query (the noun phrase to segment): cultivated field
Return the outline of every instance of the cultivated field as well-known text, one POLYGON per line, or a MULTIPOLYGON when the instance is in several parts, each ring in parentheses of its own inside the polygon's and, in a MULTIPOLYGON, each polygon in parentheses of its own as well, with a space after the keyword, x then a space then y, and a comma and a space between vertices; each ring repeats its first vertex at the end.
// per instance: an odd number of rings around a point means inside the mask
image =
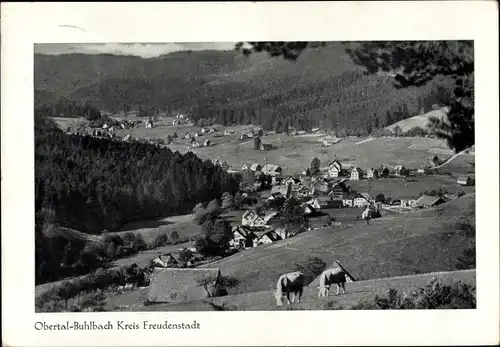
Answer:
MULTIPOLYGON (((318 290, 316 281, 304 289, 302 301, 298 304, 293 305, 293 310, 349 309, 355 303, 365 300, 373 300, 376 295, 385 295, 390 288, 409 293, 428 284, 431 280, 436 278, 442 280, 446 284, 451 284, 459 280, 470 285, 476 286, 476 270, 463 270, 465 271, 442 272, 379 279, 355 282, 346 284, 346 295, 335 296, 335 286, 331 291, 329 297, 317 299, 318 290)), ((119 311, 199 311, 232 310, 256 310, 260 311, 279 310, 286 310, 291 309, 285 305, 281 307, 276 307, 276 302, 273 295, 273 290, 254 292, 207 299, 179 304, 163 304, 144 306, 143 303, 147 295, 147 287, 108 299, 106 305, 108 310, 119 311)))

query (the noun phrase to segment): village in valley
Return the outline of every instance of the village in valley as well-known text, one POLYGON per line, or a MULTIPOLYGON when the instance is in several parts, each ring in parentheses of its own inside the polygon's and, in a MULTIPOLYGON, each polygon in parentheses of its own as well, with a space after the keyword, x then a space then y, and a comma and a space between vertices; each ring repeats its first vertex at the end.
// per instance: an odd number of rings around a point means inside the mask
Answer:
MULTIPOLYGON (((408 290, 424 286, 438 272, 451 281, 446 272, 456 270, 459 278, 469 283, 475 282, 474 266, 462 259, 473 239, 462 231, 472 229, 475 199, 474 145, 459 151, 450 150, 445 141, 427 132, 420 136, 412 136, 409 130, 417 128, 415 119, 425 119, 420 128, 426 129, 427 113, 445 114, 450 110, 445 104, 434 104, 431 109, 385 127, 377 133, 348 135, 314 121, 310 127, 298 128, 287 125, 272 130, 257 124, 222 124, 198 119, 188 111, 171 109, 155 111, 145 116, 141 110, 100 111, 100 117, 90 120, 63 113, 50 117, 63 133, 79 143, 93 140, 118 148, 134 148, 138 153, 148 147, 152 153, 170 150, 180 164, 182 156, 199 158, 206 177, 216 172, 222 183, 210 183, 215 187, 224 186, 223 180, 232 180, 238 187, 202 196, 204 186, 187 182, 182 188, 170 188, 175 195, 178 190, 199 191, 200 200, 190 201, 165 217, 139 220, 91 235, 72 225, 54 224, 44 228, 45 237, 61 238, 69 242, 67 254, 75 242, 85 242, 83 252, 95 246, 98 261, 106 262, 106 266, 88 273, 81 269, 77 276, 63 276, 37 285, 38 310, 48 310, 48 303, 61 286, 71 287, 77 281, 100 282, 95 292, 99 293, 99 310, 275 310, 276 281, 284 274, 299 270, 307 279, 304 299, 298 309, 345 309, 362 299, 372 299, 377 294, 349 294, 349 285, 370 288, 408 290), (332 304, 315 298, 322 271, 333 266, 339 267, 346 273, 347 293, 332 304), (112 280, 111 271, 117 271, 124 278, 112 280), (389 282, 373 282, 381 278, 391 278, 389 282), (404 281, 402 276, 415 276, 404 281)), ((82 307, 80 295, 72 293, 64 298, 64 307, 82 307)), ((156 185, 149 183, 133 191, 144 196, 155 196, 156 185)), ((65 259, 61 265, 69 269, 84 268, 80 259, 71 264, 65 259)), ((89 299, 84 310, 93 310, 93 301, 89 299)), ((179 177, 182 173, 169 170, 169 177, 179 177)), ((146 165, 141 160, 137 165, 142 169, 146 165)), ((153 154, 145 160, 156 160, 153 154)), ((163 202, 169 198, 153 198, 163 202)))

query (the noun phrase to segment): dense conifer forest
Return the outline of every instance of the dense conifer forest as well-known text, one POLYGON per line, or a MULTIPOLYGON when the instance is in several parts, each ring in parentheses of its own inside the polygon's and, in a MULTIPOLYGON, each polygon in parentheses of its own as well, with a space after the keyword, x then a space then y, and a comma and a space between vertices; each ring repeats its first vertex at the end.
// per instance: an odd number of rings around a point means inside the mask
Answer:
MULTIPOLYGON (((130 222, 167 216, 190 213, 197 202, 207 202, 221 197, 224 192, 235 193, 238 187, 236 179, 209 161, 203 161, 190 152, 184 155, 153 145, 136 142, 129 143, 85 136, 68 135, 57 129, 50 119, 43 117, 43 109, 36 112, 35 133, 35 192, 37 271, 37 282, 58 279, 60 264, 72 264, 76 262, 91 262, 80 259, 85 245, 79 245, 63 239, 47 237, 44 233, 48 225, 58 225, 75 229, 92 234, 101 234, 104 230, 113 231, 130 222), (47 266, 48 261, 53 265, 47 266)), ((82 267, 81 273, 89 267, 82 267)))
POLYGON ((434 104, 447 105, 454 86, 453 79, 440 75, 425 85, 403 88, 394 86, 392 77, 368 73, 353 62, 339 43, 330 43, 324 48, 307 48, 295 62, 284 61, 279 58, 270 58, 264 53, 255 54, 247 58, 233 51, 178 52, 151 59, 108 55, 86 57, 76 54, 53 56, 35 55, 35 85, 41 102, 52 96, 53 100, 63 97, 80 102, 93 104, 98 108, 112 113, 147 108, 147 114, 186 112, 199 124, 214 123, 226 125, 250 123, 263 126, 267 130, 284 131, 291 126, 299 130, 309 130, 313 128, 333 129, 355 135, 364 135, 376 129, 430 110, 434 104), (90 58, 94 64, 84 64, 90 58))

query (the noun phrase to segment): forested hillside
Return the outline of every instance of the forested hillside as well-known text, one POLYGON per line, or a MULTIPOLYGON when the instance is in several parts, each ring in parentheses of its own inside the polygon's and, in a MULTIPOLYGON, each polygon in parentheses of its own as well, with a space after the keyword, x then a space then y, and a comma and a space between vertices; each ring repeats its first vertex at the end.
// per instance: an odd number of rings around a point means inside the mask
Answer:
POLYGON ((266 129, 282 131, 289 127, 308 129, 315 127, 343 129, 365 134, 397 121, 416 115, 421 111, 429 111, 433 104, 446 104, 454 81, 439 77, 423 86, 398 89, 393 85, 390 77, 366 74, 363 69, 353 63, 340 43, 333 43, 321 48, 309 48, 294 62, 270 58, 264 52, 245 57, 234 51, 177 52, 156 58, 144 59, 136 57, 105 55, 85 56, 77 54, 55 56, 35 55, 35 87, 45 97, 50 94, 53 98, 63 97, 93 104, 102 110, 114 112, 142 107, 169 112, 189 112, 193 119, 224 124, 262 124, 266 129))
POLYGON ((225 191, 235 194, 239 183, 230 175, 208 161, 203 161, 191 153, 183 155, 153 145, 135 142, 129 143, 85 136, 68 135, 57 129, 51 121, 42 115, 43 111, 35 115, 35 188, 37 283, 59 279, 61 264, 75 266, 80 263, 79 270, 68 270, 67 275, 73 275, 93 267, 93 263, 81 258, 84 246, 64 239, 54 239, 45 235, 43 230, 49 225, 60 225, 93 234, 100 234, 105 229, 112 231, 126 223, 145 219, 190 213, 197 203, 220 198, 225 191))

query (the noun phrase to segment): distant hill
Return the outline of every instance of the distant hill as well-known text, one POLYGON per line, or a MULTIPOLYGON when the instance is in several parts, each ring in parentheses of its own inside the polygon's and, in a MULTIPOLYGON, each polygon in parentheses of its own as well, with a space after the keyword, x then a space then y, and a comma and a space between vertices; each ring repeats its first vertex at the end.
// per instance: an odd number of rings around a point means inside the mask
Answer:
POLYGON ((405 132, 414 127, 419 127, 427 131, 430 118, 447 119, 447 114, 449 110, 449 107, 443 107, 436 110, 433 110, 422 115, 414 116, 400 121, 392 124, 384 129, 387 129, 393 131, 396 126, 399 126, 403 132, 405 132))
POLYGON ((210 51, 178 52, 147 59, 128 56, 68 54, 59 56, 35 55, 35 88, 40 100, 63 97, 83 103, 89 103, 109 112, 147 107, 168 112, 187 112, 196 120, 209 123, 232 124, 261 124, 267 129, 283 131, 292 126, 299 129, 309 129, 315 127, 355 131, 359 134, 365 134, 417 114, 421 109, 430 110, 432 105, 445 103, 446 95, 443 91, 449 91, 454 82, 444 78, 438 78, 424 86, 398 89, 393 86, 391 78, 378 75, 367 75, 362 68, 354 64, 340 43, 331 43, 327 47, 306 49, 296 62, 286 61, 280 58, 270 58, 266 53, 256 53, 247 58, 235 51, 210 51))

